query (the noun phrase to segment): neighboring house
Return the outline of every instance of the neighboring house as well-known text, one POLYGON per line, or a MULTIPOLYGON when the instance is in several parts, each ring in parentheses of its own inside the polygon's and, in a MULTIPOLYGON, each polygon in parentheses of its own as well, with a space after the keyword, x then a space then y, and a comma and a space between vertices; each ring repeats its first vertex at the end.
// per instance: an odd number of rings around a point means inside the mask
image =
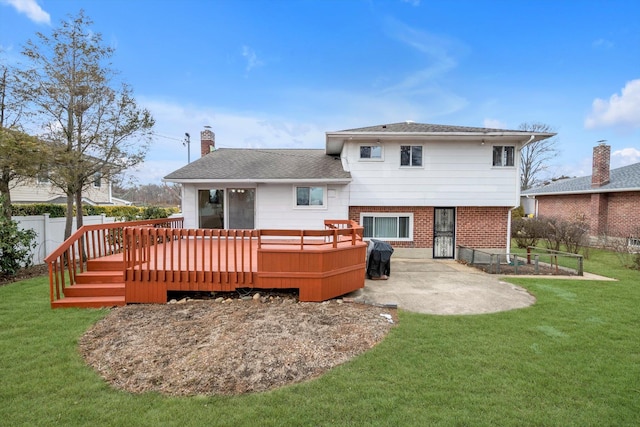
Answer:
MULTIPOLYGON (((46 176, 40 176, 33 179, 24 180, 11 188, 11 199, 12 203, 17 204, 49 203, 66 203, 67 198, 63 191, 52 185, 46 176)), ((83 202, 92 205, 124 205, 130 203, 124 200, 113 197, 112 194, 111 182, 98 174, 96 174, 93 181, 86 190, 83 191, 83 202)))
POLYGON ((573 220, 584 217, 590 226, 589 234, 593 237, 600 238, 605 236, 640 239, 640 162, 630 165, 610 170, 610 145, 600 144, 593 149, 593 175, 562 180, 548 185, 523 191, 523 197, 535 198, 535 214, 542 217, 553 217, 566 220, 573 220))
POLYGON ((201 158, 166 176, 165 181, 182 183, 182 210, 187 228, 234 228, 309 229, 322 228, 324 219, 352 219, 364 226, 365 237, 389 241, 395 247, 432 249, 433 257, 452 258, 458 245, 504 251, 509 247, 510 210, 520 205, 519 176, 520 149, 526 144, 554 136, 550 133, 425 124, 404 122, 326 133, 325 150, 300 149, 215 149, 214 133, 209 130, 201 131, 201 158))

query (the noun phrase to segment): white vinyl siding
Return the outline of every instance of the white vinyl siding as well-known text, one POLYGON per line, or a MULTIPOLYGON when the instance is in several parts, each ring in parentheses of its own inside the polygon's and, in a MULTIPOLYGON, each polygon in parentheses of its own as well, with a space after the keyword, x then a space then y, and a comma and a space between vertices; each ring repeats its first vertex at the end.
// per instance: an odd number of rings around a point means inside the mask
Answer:
MULTIPOLYGON (((295 206, 295 187, 290 184, 256 184, 255 203, 255 229, 324 229, 324 219, 348 219, 349 205, 348 185, 309 185, 306 187, 325 187, 324 195, 325 207, 307 207, 299 208, 295 206)), ((227 189, 237 188, 248 185, 238 183, 218 184, 183 184, 182 213, 185 219, 184 228, 198 228, 197 196, 198 191, 216 187, 227 189)))
POLYGON ((515 157, 516 167, 493 167, 491 162, 492 146, 488 144, 484 145, 477 141, 460 142, 442 141, 430 141, 422 144, 423 148, 422 167, 400 167, 400 147, 419 145, 413 142, 385 142, 383 162, 369 162, 359 161, 359 144, 347 142, 343 151, 344 163, 348 165, 352 178, 349 190, 350 206, 519 206, 518 177, 518 154, 516 149, 515 157))
MULTIPOLYGON (((46 202, 59 197, 66 197, 63 191, 52 185, 49 181, 45 182, 39 182, 37 178, 19 182, 15 187, 11 189, 11 197, 13 203, 31 202, 46 202)), ((112 202, 110 195, 110 182, 107 180, 103 180, 101 187, 96 187, 90 185, 82 191, 82 196, 98 204, 107 204, 112 202)))

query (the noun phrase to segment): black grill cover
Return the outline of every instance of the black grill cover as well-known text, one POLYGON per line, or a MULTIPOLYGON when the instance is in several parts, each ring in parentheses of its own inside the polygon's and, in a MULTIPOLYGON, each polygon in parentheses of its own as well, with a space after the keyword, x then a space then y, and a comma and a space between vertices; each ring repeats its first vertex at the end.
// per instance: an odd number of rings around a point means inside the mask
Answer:
POLYGON ((370 239, 367 250, 367 276, 372 279, 378 279, 390 275, 390 262, 391 256, 394 250, 390 244, 386 242, 374 239, 370 239))

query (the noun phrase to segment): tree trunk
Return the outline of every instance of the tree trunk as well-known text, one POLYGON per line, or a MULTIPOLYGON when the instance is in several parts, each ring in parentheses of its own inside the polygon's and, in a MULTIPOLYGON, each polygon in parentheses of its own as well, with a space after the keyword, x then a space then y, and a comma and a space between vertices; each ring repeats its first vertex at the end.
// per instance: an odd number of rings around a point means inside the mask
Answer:
POLYGON ((83 225, 83 219, 82 198, 82 189, 78 189, 75 194, 76 214, 76 229, 80 229, 83 225))
POLYGON ((9 181, 4 179, 4 172, 1 180, 0 178, 0 198, 2 199, 2 203, 0 207, 0 214, 10 220, 12 215, 11 202, 9 186, 9 181))
POLYGON ((69 238, 72 232, 73 222, 73 208, 74 202, 72 193, 67 192, 66 220, 65 224, 65 228, 64 239, 65 240, 69 238))

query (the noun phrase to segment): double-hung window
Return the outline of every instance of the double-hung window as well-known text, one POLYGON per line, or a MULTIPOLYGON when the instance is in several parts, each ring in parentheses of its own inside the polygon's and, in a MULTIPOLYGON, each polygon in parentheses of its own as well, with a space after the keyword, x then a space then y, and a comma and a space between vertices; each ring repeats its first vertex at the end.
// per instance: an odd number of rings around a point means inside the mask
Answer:
POLYGON ((360 146, 360 159, 365 160, 382 160, 382 147, 379 145, 374 145, 366 146, 362 145, 364 146, 360 146))
POLYGON ((403 166, 420 167, 423 165, 422 160, 422 156, 423 146, 414 146, 402 145, 400 152, 400 165, 403 166))
POLYGON ((324 207, 326 203, 325 194, 325 187, 319 186, 316 187, 312 186, 298 186, 295 188, 296 202, 296 207, 324 207))
POLYGON ((100 188, 101 186, 102 173, 98 172, 94 174, 93 179, 93 187, 96 188, 100 188))
POLYGON ((502 167, 511 167, 515 166, 515 146, 493 146, 493 166, 502 167))
POLYGON ((412 240, 412 232, 413 214, 397 213, 361 213, 360 222, 364 228, 364 238, 374 238, 383 240, 408 241, 412 240))

